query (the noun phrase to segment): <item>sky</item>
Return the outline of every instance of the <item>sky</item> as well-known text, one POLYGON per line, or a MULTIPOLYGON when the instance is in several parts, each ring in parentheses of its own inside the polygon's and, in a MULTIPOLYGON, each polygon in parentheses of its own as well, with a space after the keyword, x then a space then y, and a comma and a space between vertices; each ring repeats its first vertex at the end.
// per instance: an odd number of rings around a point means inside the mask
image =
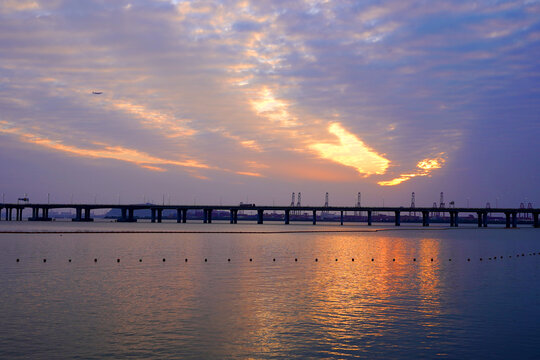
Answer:
POLYGON ((540 1, 443 1, 348 1, 316 0, 198 1, 164 0, 146 1, 0 0, 0 191, 7 203, 27 194, 31 202, 59 202, 213 204, 251 203, 289 205, 292 192, 301 192, 303 205, 323 205, 327 191, 332 205, 355 205, 359 191, 364 206, 408 206, 415 191, 416 206, 431 206, 444 191, 445 201, 461 206, 518 207, 521 202, 540 208, 540 1))

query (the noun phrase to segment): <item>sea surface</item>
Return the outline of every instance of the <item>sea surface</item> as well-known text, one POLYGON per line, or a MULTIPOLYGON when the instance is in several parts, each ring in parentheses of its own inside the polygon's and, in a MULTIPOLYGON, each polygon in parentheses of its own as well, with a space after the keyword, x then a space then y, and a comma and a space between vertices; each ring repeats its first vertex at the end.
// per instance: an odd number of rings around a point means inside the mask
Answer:
POLYGON ((397 227, 325 224, 258 224, 143 223, 129 224, 98 222, 85 224, 66 222, 34 223, 0 221, 0 240, 0 359, 92 359, 110 358, 239 359, 373 358, 388 359, 540 359, 540 229, 523 226, 517 229, 461 227, 456 229, 433 226, 427 229, 414 225, 397 227))

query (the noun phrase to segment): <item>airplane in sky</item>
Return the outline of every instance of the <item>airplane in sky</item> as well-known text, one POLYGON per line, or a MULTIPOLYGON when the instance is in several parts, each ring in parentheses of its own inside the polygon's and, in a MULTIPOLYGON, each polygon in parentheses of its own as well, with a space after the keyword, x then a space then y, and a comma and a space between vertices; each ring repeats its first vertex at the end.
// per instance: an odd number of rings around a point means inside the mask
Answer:
POLYGON ((92 94, 97 95, 99 95, 103 93, 104 92, 98 91, 92 91, 92 94))

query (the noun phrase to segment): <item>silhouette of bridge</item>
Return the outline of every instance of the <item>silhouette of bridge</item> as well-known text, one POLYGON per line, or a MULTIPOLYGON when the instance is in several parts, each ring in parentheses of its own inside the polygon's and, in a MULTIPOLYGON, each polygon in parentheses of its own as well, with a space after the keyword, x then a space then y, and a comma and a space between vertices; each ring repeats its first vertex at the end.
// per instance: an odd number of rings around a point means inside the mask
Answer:
MULTIPOLYGON (((23 210, 32 209, 32 216, 28 217, 28 221, 52 221, 48 211, 55 209, 75 209, 75 217, 71 220, 82 222, 90 222, 94 220, 91 215, 92 210, 111 209, 119 209, 122 215, 118 218, 118 222, 136 222, 137 219, 134 214, 136 210, 146 210, 151 212, 151 222, 162 222, 164 210, 176 210, 176 219, 178 223, 186 223, 188 210, 202 210, 203 216, 203 223, 212 223, 212 215, 214 211, 229 211, 231 224, 238 223, 238 211, 253 211, 257 214, 256 218, 258 224, 264 224, 264 212, 282 212, 284 224, 289 224, 291 220, 291 212, 303 212, 312 213, 312 224, 316 224, 318 219, 316 214, 339 213, 341 226, 345 219, 344 214, 348 212, 353 213, 366 213, 365 222, 371 226, 373 222, 373 213, 389 213, 394 215, 394 226, 401 226, 401 214, 414 212, 422 214, 422 226, 430 226, 430 213, 448 213, 449 226, 457 227, 460 222, 459 214, 476 214, 478 227, 488 227, 489 214, 504 214, 506 219, 506 228, 517 227, 518 215, 532 215, 534 228, 539 228, 539 219, 540 209, 530 208, 449 208, 443 209, 436 207, 365 207, 317 206, 258 206, 254 204, 228 205, 183 205, 127 204, 70 204, 0 203, 0 220, 11 221, 23 221, 23 210)), ((440 215, 437 219, 441 219, 440 215)))

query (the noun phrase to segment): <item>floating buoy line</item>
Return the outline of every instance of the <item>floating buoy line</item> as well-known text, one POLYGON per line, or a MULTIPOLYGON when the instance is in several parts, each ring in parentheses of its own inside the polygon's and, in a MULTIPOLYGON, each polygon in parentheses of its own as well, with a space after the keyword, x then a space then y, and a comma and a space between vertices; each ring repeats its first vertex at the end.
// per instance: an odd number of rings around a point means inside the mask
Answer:
MULTIPOLYGON (((508 255, 504 256, 500 255, 501 256, 484 257, 480 257, 476 260, 480 261, 489 260, 493 261, 498 259, 503 260, 506 256, 506 258, 511 259, 513 255, 508 255)), ((420 263, 422 262, 420 258, 413 257, 405 261, 409 261, 412 263, 420 263)), ((515 255, 515 258, 520 258, 527 257, 525 253, 518 254, 515 255)), ((290 259, 294 262, 301 262, 302 258, 295 257, 290 259)), ((540 255, 540 251, 536 252, 528 253, 528 256, 533 256, 540 255)), ((255 259, 252 257, 246 258, 247 262, 255 262, 255 259)), ((475 260, 474 258, 468 257, 464 260, 467 262, 471 262, 475 260)), ((17 263, 22 263, 24 259, 16 258, 15 261, 17 263)), ((307 259, 309 261, 319 262, 319 258, 316 257, 311 260, 307 259)), ((225 262, 234 262, 233 258, 227 258, 225 262)), ((202 261, 206 263, 210 262, 208 258, 203 258, 202 261)), ((391 259, 391 262, 395 262, 399 259, 395 257, 391 259)), ((41 260, 43 263, 47 263, 47 258, 42 258, 41 260)), ((93 262, 97 264, 99 259, 94 257, 93 262)), ((376 262, 376 257, 370 258, 371 262, 376 262)), ((116 263, 121 263, 121 258, 116 258, 116 263)), ((353 257, 349 260, 354 263, 357 258, 356 258, 353 257)), ((72 263, 72 258, 67 258, 68 263, 72 263)), ((142 264, 143 259, 139 257, 138 262, 142 264)), ((435 262, 435 258, 430 258, 429 261, 431 262, 435 262)), ((166 258, 162 258, 161 260, 164 264, 166 262, 166 258)), ((334 258, 334 262, 338 262, 340 258, 334 258)), ((452 258, 448 258, 448 262, 452 262, 454 260, 452 258)), ((188 263, 188 258, 185 258, 183 262, 188 263)), ((277 261, 277 258, 272 258, 273 263, 277 261)))

